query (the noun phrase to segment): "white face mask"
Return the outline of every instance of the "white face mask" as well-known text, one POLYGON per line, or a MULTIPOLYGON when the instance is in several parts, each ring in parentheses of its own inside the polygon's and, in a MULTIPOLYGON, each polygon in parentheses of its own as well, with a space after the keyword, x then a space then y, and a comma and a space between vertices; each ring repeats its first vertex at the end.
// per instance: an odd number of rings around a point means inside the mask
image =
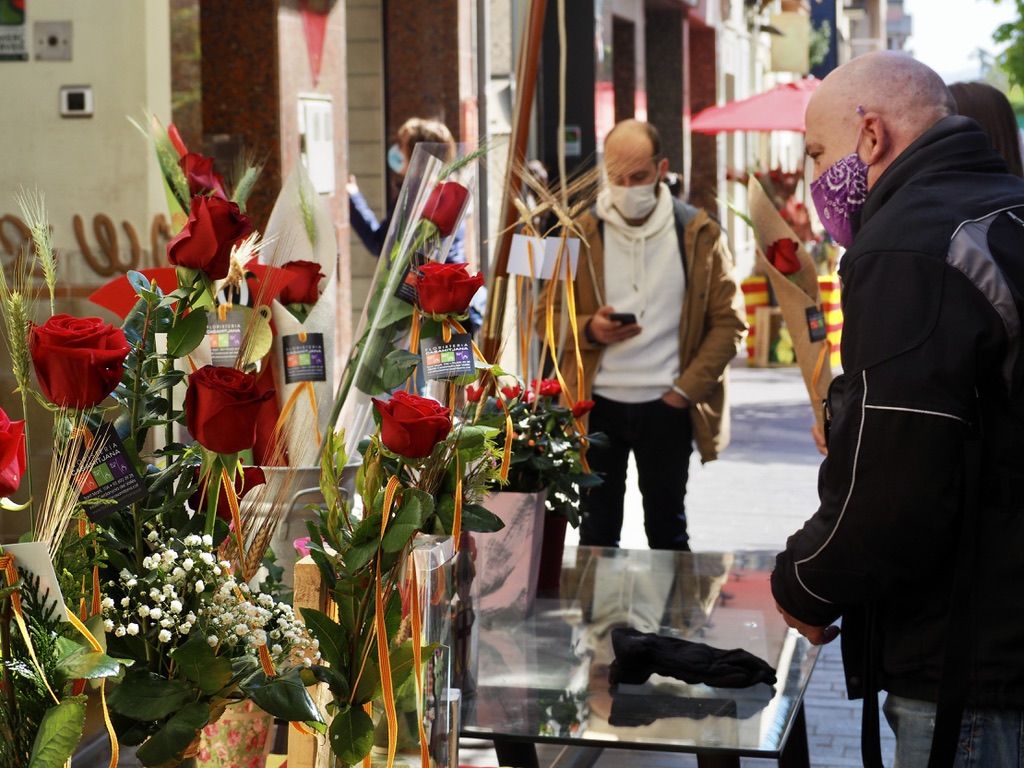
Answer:
POLYGON ((608 185, 612 204, 625 219, 632 220, 638 220, 647 217, 654 209, 657 203, 657 192, 658 182, 651 183, 653 184, 627 187, 614 185, 608 185))

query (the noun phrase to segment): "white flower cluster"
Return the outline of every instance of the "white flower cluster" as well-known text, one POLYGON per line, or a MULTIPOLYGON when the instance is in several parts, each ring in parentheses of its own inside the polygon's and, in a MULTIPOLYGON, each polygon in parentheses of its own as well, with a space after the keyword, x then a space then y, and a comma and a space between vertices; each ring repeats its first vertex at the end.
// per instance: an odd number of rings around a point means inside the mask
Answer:
POLYGON ((235 579, 228 561, 217 561, 211 536, 187 535, 180 541, 164 541, 155 529, 145 537, 152 547, 151 553, 142 559, 144 573, 138 576, 123 568, 116 581, 108 582, 108 591, 119 598, 105 597, 102 604, 105 630, 119 637, 143 634, 156 644, 178 646, 194 630, 202 633, 212 647, 256 654, 260 646, 267 644, 275 661, 297 658, 310 663, 319 656, 316 643, 296 619, 291 606, 276 602, 270 595, 252 593, 248 585, 235 579))

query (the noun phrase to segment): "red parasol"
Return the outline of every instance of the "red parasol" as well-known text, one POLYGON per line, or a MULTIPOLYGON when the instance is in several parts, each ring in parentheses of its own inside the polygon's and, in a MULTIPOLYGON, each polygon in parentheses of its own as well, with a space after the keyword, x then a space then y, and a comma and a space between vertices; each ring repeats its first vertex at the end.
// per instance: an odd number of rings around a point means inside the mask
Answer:
POLYGON ((742 131, 786 131, 805 132, 805 114, 808 102, 820 82, 817 78, 808 77, 797 82, 782 84, 762 93, 740 100, 704 109, 693 118, 691 127, 694 132, 709 134, 742 131))

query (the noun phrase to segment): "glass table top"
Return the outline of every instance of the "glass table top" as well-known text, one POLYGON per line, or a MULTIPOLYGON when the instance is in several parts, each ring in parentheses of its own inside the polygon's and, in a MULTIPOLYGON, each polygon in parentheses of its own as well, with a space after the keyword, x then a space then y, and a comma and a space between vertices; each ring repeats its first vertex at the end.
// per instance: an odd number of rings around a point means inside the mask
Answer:
POLYGON ((563 561, 559 599, 536 599, 528 612, 496 611, 480 613, 476 690, 463 698, 461 733, 472 737, 687 752, 720 750, 738 755, 776 757, 781 751, 796 716, 817 656, 817 649, 785 625, 776 610, 769 583, 774 553, 689 553, 567 547, 563 561), (744 689, 713 688, 655 675, 642 685, 609 686, 608 669, 614 659, 610 631, 618 625, 699 642, 721 649, 741 648, 768 662, 778 673, 775 689, 763 683, 744 689))

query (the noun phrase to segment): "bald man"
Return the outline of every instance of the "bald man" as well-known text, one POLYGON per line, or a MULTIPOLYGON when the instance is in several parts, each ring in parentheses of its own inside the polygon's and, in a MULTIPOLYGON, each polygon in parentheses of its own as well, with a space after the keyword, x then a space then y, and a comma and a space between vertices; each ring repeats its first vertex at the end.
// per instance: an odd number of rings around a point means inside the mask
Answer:
POLYGON ((1024 357, 1020 352, 1024 280, 1024 182, 1010 174, 976 122, 957 116, 951 95, 935 72, 903 55, 881 52, 856 59, 826 77, 807 107, 806 151, 813 162, 812 196, 824 227, 847 250, 840 264, 844 306, 843 369, 829 393, 828 455, 820 475, 820 508, 779 554, 771 588, 788 623, 815 643, 829 642, 839 634, 833 623, 842 617, 843 656, 850 695, 865 697, 864 756, 866 765, 879 765, 876 691, 888 691, 884 711, 897 736, 897 766, 951 765, 959 741, 958 765, 1022 766, 1024 691, 1024 357))
MULTIPOLYGON (((746 329, 732 258, 716 224, 706 213, 674 199, 664 181, 668 168, 657 130, 647 123, 629 119, 616 125, 605 140, 606 183, 594 208, 578 221, 584 239, 575 284, 577 323, 582 332, 584 397, 594 401, 589 430, 603 433, 607 439, 588 448, 589 463, 605 482, 586 492, 582 504, 581 544, 618 547, 622 527, 627 461, 632 452, 637 465, 647 539, 652 549, 689 550, 685 497, 692 443, 696 443, 702 461, 712 461, 728 441, 725 369, 737 352, 746 329)), ((578 370, 572 344, 566 346, 560 365, 573 396, 577 391, 578 370)))

